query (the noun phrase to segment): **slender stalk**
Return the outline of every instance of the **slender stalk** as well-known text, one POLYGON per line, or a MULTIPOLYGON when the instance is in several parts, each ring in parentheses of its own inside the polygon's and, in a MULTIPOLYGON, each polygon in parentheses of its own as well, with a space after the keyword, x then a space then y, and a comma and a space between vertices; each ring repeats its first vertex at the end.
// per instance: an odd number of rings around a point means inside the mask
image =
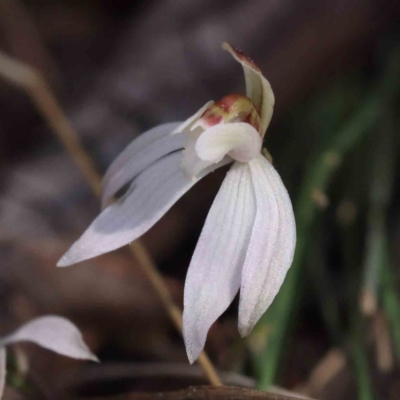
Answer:
POLYGON ((400 359, 400 301, 397 290, 394 274, 389 263, 389 249, 387 237, 384 238, 384 250, 383 255, 384 257, 381 270, 382 290, 382 304, 390 325, 392 339, 396 356, 399 361, 400 359))
MULTIPOLYGON (((182 334, 182 313, 180 309, 173 300, 171 295, 162 277, 155 266, 148 252, 142 244, 137 240, 130 244, 130 249, 141 265, 148 278, 162 301, 171 319, 180 333, 182 334)), ((216 371, 213 365, 205 351, 199 353, 198 362, 201 366, 206 374, 211 384, 216 386, 220 386, 223 384, 216 371)))
POLYGON ((373 400, 374 398, 373 391, 371 383, 370 374, 368 367, 368 360, 365 349, 364 343, 361 343, 359 339, 362 337, 362 333, 355 331, 353 340, 351 341, 350 356, 354 367, 354 371, 357 385, 358 395, 359 400, 373 400))
POLYGON ((309 166, 295 208, 298 238, 297 242, 295 258, 281 289, 271 308, 261 323, 272 326, 264 351, 260 356, 261 360, 255 364, 262 367, 258 369, 258 387, 265 390, 276 380, 280 359, 285 342, 286 334, 291 319, 291 315, 298 297, 297 285, 310 239, 310 232, 318 210, 312 199, 312 193, 316 190, 325 194, 334 173, 344 156, 365 137, 370 128, 378 119, 383 108, 398 90, 398 83, 399 75, 397 58, 400 54, 396 51, 381 82, 375 90, 368 96, 342 130, 337 133, 329 144, 315 159, 309 166))
POLYGON ((63 144, 81 173, 83 174, 84 178, 96 195, 99 195, 101 191, 101 177, 97 172, 93 162, 80 144, 78 138, 69 122, 47 84, 38 72, 32 68, 0 52, 0 75, 7 80, 17 86, 27 91, 38 110, 56 135, 63 144))
POLYGON ((306 175, 305 182, 298 199, 295 209, 298 237, 295 258, 280 292, 274 302, 270 315, 274 328, 268 338, 268 342, 265 350, 261 357, 264 359, 263 367, 259 375, 259 388, 266 390, 276 379, 280 358, 292 309, 298 292, 296 286, 307 249, 311 228, 318 210, 312 198, 313 191, 317 190, 324 193, 333 175, 340 163, 341 158, 345 155, 347 151, 361 139, 369 126, 377 117, 379 96, 374 95, 369 98, 343 130, 337 134, 326 150, 312 163, 306 175))
POLYGON ((382 124, 374 138, 373 145, 373 153, 371 157, 372 167, 371 181, 369 197, 368 224, 368 228, 363 288, 361 294, 360 305, 363 312, 367 315, 372 315, 377 311, 378 295, 382 264, 385 260, 386 224, 386 215, 390 200, 393 183, 394 173, 394 141, 390 115, 386 112, 382 124))
POLYGON ((349 340, 345 347, 348 360, 351 365, 357 387, 358 398, 361 400, 374 400, 374 395, 369 368, 369 362, 366 350, 367 346, 367 339, 365 334, 370 326, 361 311, 358 302, 360 290, 360 282, 362 274, 356 267, 358 260, 356 254, 356 248, 357 236, 355 224, 347 225, 341 225, 342 235, 342 249, 344 260, 344 265, 345 275, 344 279, 347 293, 347 307, 349 315, 349 340))
POLYGON ((391 198, 396 171, 395 160, 396 145, 395 141, 396 129, 394 125, 394 110, 388 110, 385 114, 383 125, 380 129, 379 142, 374 148, 372 181, 370 195, 369 225, 370 239, 367 247, 369 257, 367 258, 365 287, 374 293, 376 299, 379 297, 390 326, 396 357, 400 360, 400 303, 395 279, 390 261, 389 242, 387 227, 387 216, 391 198))
POLYGON ((326 232, 320 221, 323 218, 318 218, 318 222, 312 231, 314 239, 314 244, 309 250, 306 265, 307 271, 312 278, 311 280, 320 305, 320 310, 331 339, 335 346, 342 346, 344 342, 344 338, 342 326, 340 319, 340 313, 335 291, 333 289, 332 278, 327 266, 323 251, 324 251, 323 241, 326 240, 323 233, 326 232))
MULTIPOLYGON (((27 91, 38 110, 49 125, 57 137, 62 143, 86 181, 96 195, 99 196, 101 192, 101 177, 97 171, 93 161, 87 152, 86 152, 58 102, 45 81, 37 71, 0 52, 0 76, 17 86, 27 91)), ((130 249, 148 278, 176 328, 182 335, 182 320, 181 311, 174 301, 161 275, 157 269, 148 252, 138 239, 130 245, 130 249)), ((214 367, 205 352, 202 352, 198 360, 211 384, 218 386, 223 385, 214 367)))
MULTIPOLYGON (((361 312, 358 301, 362 283, 363 272, 357 267, 362 261, 359 253, 360 231, 358 225, 355 220, 339 219, 341 251, 343 258, 343 268, 344 272, 343 283, 346 289, 346 306, 348 314, 348 339, 344 345, 344 349, 346 352, 347 361, 351 365, 357 389, 357 397, 361 400, 370 400, 374 399, 374 390, 373 383, 369 368, 369 362, 367 354, 367 346, 369 345, 370 339, 367 334, 371 328, 371 324, 364 316, 361 312)), ((346 193, 345 198, 349 197, 349 193, 346 193)))

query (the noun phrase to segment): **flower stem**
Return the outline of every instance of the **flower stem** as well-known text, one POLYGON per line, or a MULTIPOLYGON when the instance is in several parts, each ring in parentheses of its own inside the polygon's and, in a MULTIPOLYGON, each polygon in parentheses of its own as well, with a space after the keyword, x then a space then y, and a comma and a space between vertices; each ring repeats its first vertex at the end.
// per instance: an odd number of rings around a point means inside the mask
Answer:
MULTIPOLYGON (((40 74, 32 68, 0 52, 0 76, 15 85, 27 91, 37 108, 56 136, 60 140, 88 184, 98 197, 101 192, 101 176, 97 171, 93 161, 84 148, 51 90, 40 74)), ((157 269, 147 250, 140 241, 137 240, 131 244, 130 249, 155 290, 177 330, 182 334, 182 314, 180 309, 175 303, 161 275, 157 269)), ((211 384, 217 386, 223 385, 213 365, 204 350, 199 357, 198 361, 211 384)))
MULTIPOLYGON (((130 248, 131 251, 139 262, 142 267, 144 272, 156 291, 174 324, 178 331, 182 334, 182 313, 180 309, 173 300, 171 295, 162 277, 155 266, 148 252, 142 244, 137 240, 131 243, 130 248)), ((198 362, 200 364, 212 385, 221 386, 222 382, 217 373, 213 365, 205 351, 199 353, 198 362)))

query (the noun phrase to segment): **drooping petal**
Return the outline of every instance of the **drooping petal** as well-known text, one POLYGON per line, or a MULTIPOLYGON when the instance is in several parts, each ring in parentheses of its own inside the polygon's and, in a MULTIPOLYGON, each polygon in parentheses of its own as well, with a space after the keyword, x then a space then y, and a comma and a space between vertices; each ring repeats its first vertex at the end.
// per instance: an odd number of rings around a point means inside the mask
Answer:
POLYGON ((4 392, 6 381, 6 372, 7 374, 6 367, 6 349, 4 348, 0 348, 0 398, 1 400, 4 392))
POLYGON ((183 331, 189 362, 194 363, 204 346, 209 328, 231 303, 239 288, 241 279, 241 272, 247 247, 255 217, 255 200, 250 171, 248 164, 235 162, 230 169, 214 201, 207 218, 189 267, 185 284, 183 323, 183 331))
POLYGON ((209 101, 194 114, 185 121, 178 126, 174 131, 174 133, 184 132, 188 132, 194 128, 193 126, 200 118, 207 109, 214 104, 214 101, 209 101))
POLYGON ((174 122, 161 125, 151 129, 138 137, 129 144, 112 163, 108 169, 103 179, 102 206, 126 184, 141 172, 162 157, 170 153, 183 148, 185 138, 182 133, 173 134, 174 130, 182 123, 174 122))
MULTIPOLYGON (((140 174, 133 182, 127 193, 118 201, 107 207, 92 223, 84 233, 58 262, 57 266, 68 266, 76 263, 117 249, 135 240, 149 229, 166 213, 179 198, 194 185, 197 181, 189 178, 185 175, 181 166, 182 153, 176 152, 163 158, 140 174)), ((202 172, 199 179, 225 163, 221 162, 210 167, 202 172)))
POLYGON ((196 152, 200 159, 210 162, 218 162, 226 155, 240 162, 247 162, 256 157, 261 151, 262 142, 259 134, 254 127, 246 123, 240 122, 216 125, 203 132, 196 143, 196 152))
POLYGON ((40 346, 62 355, 77 359, 82 359, 98 361, 97 357, 92 353, 86 345, 79 330, 73 323, 66 319, 58 316, 49 315, 37 318, 25 324, 13 333, 0 340, 0 347, 10 344, 23 341, 32 342, 40 346))
POLYGON ((246 84, 246 94, 252 101, 260 116, 260 133, 263 138, 264 136, 272 117, 275 98, 270 84, 256 64, 248 57, 239 50, 235 48, 225 41, 222 47, 226 50, 242 65, 244 72, 246 84))
POLYGON ((279 175, 272 165, 261 154, 258 158, 249 162, 256 199, 257 211, 254 224, 242 273, 242 280, 240 292, 239 317, 239 331, 242 336, 248 335, 259 319, 271 304, 283 282, 287 272, 292 262, 296 243, 296 230, 293 210, 289 196, 279 175))

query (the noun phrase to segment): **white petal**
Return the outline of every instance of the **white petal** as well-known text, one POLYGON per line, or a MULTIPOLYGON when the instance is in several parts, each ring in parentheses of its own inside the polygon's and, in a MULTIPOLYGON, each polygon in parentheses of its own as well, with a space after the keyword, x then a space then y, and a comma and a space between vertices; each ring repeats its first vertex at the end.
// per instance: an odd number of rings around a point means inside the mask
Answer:
POLYGON ((194 363, 204 346, 209 328, 226 309, 232 301, 240 287, 241 272, 255 216, 255 201, 250 172, 248 164, 234 163, 227 175, 214 201, 207 218, 190 264, 185 284, 183 323, 183 331, 189 362, 194 363))
POLYGON ((228 43, 223 43, 223 49, 227 50, 243 67, 246 84, 246 94, 252 101, 260 116, 260 133, 263 138, 272 117, 275 98, 270 84, 258 67, 253 61, 241 52, 233 47, 228 43))
POLYGON ((239 317, 239 331, 243 337, 250 333, 254 326, 273 301, 282 284, 293 259, 296 241, 296 229, 293 211, 290 199, 286 189, 283 184, 279 175, 271 164, 261 154, 258 158, 249 162, 256 197, 257 213, 242 273, 242 282, 240 292, 239 317))
MULTIPOLYGON (((182 156, 181 152, 177 152, 163 158, 139 175, 123 198, 107 207, 93 222, 80 238, 58 262, 57 266, 67 266, 111 251, 121 247, 135 240, 153 226, 172 206, 180 197, 194 185, 196 181, 187 177, 183 172, 181 165, 182 156)), ((225 164, 219 163, 203 171, 199 178, 203 177, 208 173, 225 164)))
POLYGON ((0 340, 0 346, 4 346, 8 344, 24 341, 29 341, 59 354, 78 359, 84 359, 98 361, 97 357, 90 351, 84 342, 81 334, 76 326, 71 322, 64 318, 56 316, 43 316, 35 319, 25 324, 13 333, 0 340))
POLYGON ((249 124, 241 122, 216 125, 206 130, 201 134, 196 143, 196 152, 199 158, 205 161, 212 162, 218 162, 226 155, 240 162, 247 162, 256 157, 261 151, 262 142, 259 134, 254 127, 249 124))
POLYGON ((187 177, 191 179, 195 179, 202 170, 213 164, 213 162, 206 161, 199 158, 196 152, 196 143, 203 131, 199 128, 189 134, 185 144, 185 148, 183 154, 182 167, 187 177))
POLYGON ((182 133, 173 134, 173 131, 182 123, 176 122, 161 125, 143 133, 129 144, 112 163, 108 169, 103 179, 102 206, 126 184, 146 168, 162 157, 172 152, 183 148, 185 137, 182 133))
POLYGON ((6 381, 6 349, 4 348, 0 348, 0 398, 1 400, 4 392, 6 381))
POLYGON ((214 104, 214 101, 209 101, 194 114, 185 121, 178 126, 174 131, 174 133, 183 132, 187 132, 191 130, 193 126, 202 115, 210 106, 214 104))

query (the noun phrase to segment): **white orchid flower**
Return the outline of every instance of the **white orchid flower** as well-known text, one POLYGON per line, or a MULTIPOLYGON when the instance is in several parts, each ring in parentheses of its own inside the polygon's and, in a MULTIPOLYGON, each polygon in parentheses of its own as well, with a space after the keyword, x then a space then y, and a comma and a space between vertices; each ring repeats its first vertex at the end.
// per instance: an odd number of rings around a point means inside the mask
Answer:
POLYGON ((296 239, 295 222, 290 198, 276 170, 261 152, 263 139, 273 113, 274 96, 269 83, 255 64, 242 53, 225 42, 223 46, 244 68, 247 97, 242 95, 229 95, 217 103, 209 102, 184 123, 171 123, 157 126, 134 140, 111 165, 103 180, 103 205, 128 183, 132 182, 125 196, 104 209, 81 237, 59 261, 58 266, 67 266, 119 248, 133 241, 150 229, 171 207, 174 203, 200 179, 221 166, 233 163, 211 207, 189 267, 186 280, 184 298, 183 331, 189 362, 193 362, 204 347, 209 328, 228 307, 240 289, 239 331, 242 336, 247 335, 272 302, 279 289, 292 262, 296 239))
POLYGON ((0 339, 0 400, 5 387, 6 367, 6 351, 5 346, 16 343, 25 341, 32 342, 42 347, 62 355, 77 359, 98 361, 98 359, 88 348, 84 342, 81 334, 76 326, 68 320, 62 317, 52 315, 48 315, 34 319, 23 325, 11 334, 0 339))

